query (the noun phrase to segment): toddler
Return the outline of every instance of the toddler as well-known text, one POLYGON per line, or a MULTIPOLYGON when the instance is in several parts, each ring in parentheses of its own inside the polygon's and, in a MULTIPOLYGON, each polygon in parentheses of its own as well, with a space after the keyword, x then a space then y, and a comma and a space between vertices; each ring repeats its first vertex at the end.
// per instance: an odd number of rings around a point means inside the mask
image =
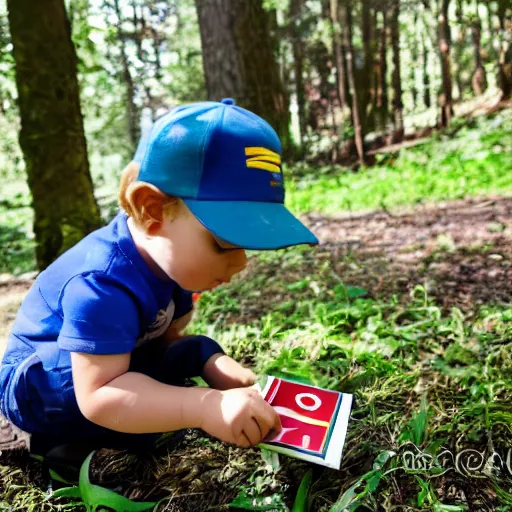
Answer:
POLYGON ((280 142, 274 130, 263 119, 226 99, 221 102, 202 102, 179 106, 159 119, 142 142, 135 158, 123 172, 120 189, 121 212, 106 226, 92 233, 62 255, 39 275, 19 310, 0 370, 1 412, 11 423, 32 434, 31 449, 43 456, 56 447, 77 441, 91 447, 123 448, 143 445, 150 435, 185 428, 199 428, 221 440, 241 446, 255 445, 281 429, 278 414, 251 387, 257 376, 226 355, 216 341, 204 336, 183 336, 182 332, 192 316, 192 292, 208 291, 229 280, 246 266, 246 249, 269 250, 299 244, 316 244, 316 237, 285 208, 280 142), (188 378, 201 375, 210 387, 183 387, 188 378))

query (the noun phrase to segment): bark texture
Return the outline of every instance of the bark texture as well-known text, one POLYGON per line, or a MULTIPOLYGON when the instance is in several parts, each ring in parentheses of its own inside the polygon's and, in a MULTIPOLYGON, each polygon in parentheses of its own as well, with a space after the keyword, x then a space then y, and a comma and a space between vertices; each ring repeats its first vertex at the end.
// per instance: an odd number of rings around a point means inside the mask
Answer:
POLYGON ((233 97, 239 105, 256 113, 269 122, 278 133, 285 149, 289 146, 289 118, 288 99, 281 81, 277 64, 273 52, 272 40, 270 36, 268 15, 263 8, 261 0, 196 0, 202 45, 203 63, 208 94, 209 99, 218 101, 225 97, 233 97))
POLYGON ((441 110, 440 123, 443 128, 449 125, 453 116, 452 93, 452 82, 451 59, 450 53, 451 47, 451 34, 448 16, 450 0, 441 0, 441 9, 438 17, 439 27, 439 45, 441 60, 442 84, 442 91, 440 97, 440 106, 441 110))
POLYGON ((44 269, 59 255, 100 225, 99 211, 93 195, 93 187, 89 169, 76 72, 76 56, 70 33, 70 27, 63 0, 8 0, 9 20, 16 66, 16 77, 22 126, 20 134, 20 143, 24 156, 35 215, 34 228, 37 244, 36 255, 39 268, 44 269))

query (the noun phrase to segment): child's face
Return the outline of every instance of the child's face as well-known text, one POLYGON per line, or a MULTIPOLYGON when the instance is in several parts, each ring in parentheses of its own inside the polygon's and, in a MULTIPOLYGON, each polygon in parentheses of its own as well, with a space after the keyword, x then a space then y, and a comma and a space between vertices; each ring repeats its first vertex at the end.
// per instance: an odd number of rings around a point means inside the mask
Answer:
POLYGON ((215 238, 194 216, 185 205, 181 204, 177 216, 172 219, 165 218, 158 230, 151 238, 153 247, 151 255, 161 269, 184 289, 194 291, 202 291, 211 289, 223 283, 229 282, 232 277, 245 268, 247 261, 246 253, 244 249, 237 248, 215 238))

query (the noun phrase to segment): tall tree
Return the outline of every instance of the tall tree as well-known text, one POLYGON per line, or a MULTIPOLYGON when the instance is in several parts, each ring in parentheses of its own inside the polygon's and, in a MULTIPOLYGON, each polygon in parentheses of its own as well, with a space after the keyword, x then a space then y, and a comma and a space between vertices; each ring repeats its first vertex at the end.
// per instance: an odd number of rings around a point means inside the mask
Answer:
POLYGON ((342 28, 339 22, 339 4, 338 0, 330 0, 330 7, 329 11, 330 15, 330 23, 333 45, 336 67, 336 75, 338 99, 342 110, 345 110, 348 106, 350 100, 347 89, 346 63, 342 40, 342 28))
POLYGON ((371 0, 362 0, 361 7, 361 15, 362 55, 364 59, 363 67, 356 74, 356 85, 359 91, 358 97, 360 102, 359 109, 363 133, 367 133, 374 128, 374 120, 371 114, 371 108, 375 95, 375 80, 374 82, 376 49, 375 31, 376 17, 374 11, 371 7, 371 0))
POLYGON ((402 140, 404 133, 403 108, 401 73, 400 44, 399 22, 400 4, 400 0, 391 0, 390 18, 391 16, 390 24, 393 70, 392 74, 393 92, 394 130, 393 141, 398 142, 402 140))
POLYGON ((376 128, 385 131, 389 116, 389 105, 387 79, 387 49, 388 33, 387 14, 385 6, 380 12, 381 24, 377 29, 379 49, 378 53, 378 57, 375 74, 376 82, 376 91, 374 105, 374 116, 376 124, 376 128))
POLYGON ((418 60, 419 55, 418 40, 417 30, 418 26, 418 15, 416 10, 413 17, 413 25, 414 29, 412 34, 411 53, 411 58, 412 64, 409 71, 410 72, 411 92, 413 103, 413 108, 416 109, 417 105, 418 95, 418 91, 416 83, 416 71, 417 67, 415 64, 418 60))
POLYGON ((472 20, 471 27, 474 45, 475 65, 475 69, 472 78, 472 86, 475 95, 481 95, 487 89, 487 82, 486 73, 483 64, 481 45, 481 33, 482 31, 481 22, 478 11, 479 4, 477 0, 476 5, 476 13, 472 20))
POLYGON ((498 0, 498 15, 500 26, 500 46, 498 66, 498 83, 503 95, 503 99, 508 99, 512 93, 512 20, 510 0, 498 0))
MULTIPOLYGON (((128 124, 128 130, 132 149, 136 148, 139 137, 139 111, 135 103, 135 87, 127 52, 126 43, 127 37, 123 30, 123 16, 120 7, 119 0, 114 0, 114 8, 117 21, 116 24, 117 37, 119 42, 119 48, 121 56, 122 76, 123 81, 126 87, 126 109, 128 124)), ((134 21, 134 33, 137 29, 137 17, 135 7, 132 2, 134 21)), ((139 56, 142 61, 142 52, 141 45, 139 40, 138 48, 139 56)))
POLYGON ((451 51, 451 34, 448 15, 450 0, 441 0, 441 7, 438 18, 439 41, 439 45, 441 60, 442 86, 442 92, 440 96, 441 117, 440 122, 441 126, 445 127, 449 125, 453 116, 452 95, 452 85, 451 62, 450 49, 451 51))
POLYGON ((304 4, 303 0, 290 0, 289 11, 289 28, 290 36, 293 52, 295 89, 298 111, 300 138, 300 151, 302 154, 303 148, 304 137, 306 133, 306 103, 303 74, 304 46, 302 39, 302 19, 304 4))
POLYGON ((422 57, 423 95, 423 100, 424 104, 427 109, 431 107, 431 96, 430 75, 428 70, 429 54, 425 39, 425 35, 426 34, 422 33, 422 57))
POLYGON ((279 70, 272 51, 273 47, 269 31, 269 20, 260 0, 196 0, 203 54, 203 65, 209 99, 219 100, 225 97, 234 97, 240 105, 253 111, 268 121, 280 136, 285 150, 289 145, 289 119, 288 98, 280 79, 279 70))
POLYGON ((423 100, 425 108, 429 109, 431 106, 431 80, 429 72, 429 48, 426 42, 432 40, 429 34, 429 27, 427 19, 429 18, 426 16, 431 14, 430 8, 428 0, 424 0, 423 5, 421 31, 422 51, 422 73, 423 95, 423 100))
POLYGON ((92 181, 90 176, 76 73, 76 56, 70 33, 70 27, 63 0, 7 0, 14 56, 16 63, 16 77, 22 126, 20 134, 20 143, 24 156, 30 189, 32 194, 35 217, 36 253, 38 267, 43 270, 59 255, 100 225, 99 211, 94 198, 92 181))
POLYGON ((465 85, 462 76, 463 75, 462 71, 464 66, 463 62, 463 58, 465 46, 466 32, 466 27, 464 17, 463 0, 457 0, 455 13, 456 17, 458 34, 454 45, 455 61, 455 69, 454 76, 458 92, 458 101, 462 100, 465 85))
POLYGON ((364 136, 359 108, 360 103, 356 86, 354 66, 354 54, 352 38, 352 9, 350 0, 344 0, 340 10, 340 21, 343 27, 343 39, 346 56, 348 80, 351 91, 352 103, 352 115, 355 143, 360 163, 364 164, 365 159, 364 144, 364 136))

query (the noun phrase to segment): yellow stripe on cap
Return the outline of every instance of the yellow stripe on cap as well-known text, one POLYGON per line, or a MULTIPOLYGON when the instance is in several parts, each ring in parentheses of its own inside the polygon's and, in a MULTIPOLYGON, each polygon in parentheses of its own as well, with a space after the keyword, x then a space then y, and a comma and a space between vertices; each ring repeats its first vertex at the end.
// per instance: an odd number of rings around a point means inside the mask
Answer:
POLYGON ((268 171, 274 173, 280 173, 281 171, 280 167, 277 165, 259 160, 255 161, 247 161, 247 167, 260 169, 268 171))
POLYGON ((248 156, 271 156, 276 157, 280 159, 280 155, 277 153, 265 148, 261 147, 246 147, 245 150, 245 155, 248 156))
POLYGON ((268 155, 270 156, 260 156, 254 157, 247 159, 247 163, 248 162, 258 161, 269 162, 279 165, 281 164, 281 158, 278 156, 272 156, 268 155))

